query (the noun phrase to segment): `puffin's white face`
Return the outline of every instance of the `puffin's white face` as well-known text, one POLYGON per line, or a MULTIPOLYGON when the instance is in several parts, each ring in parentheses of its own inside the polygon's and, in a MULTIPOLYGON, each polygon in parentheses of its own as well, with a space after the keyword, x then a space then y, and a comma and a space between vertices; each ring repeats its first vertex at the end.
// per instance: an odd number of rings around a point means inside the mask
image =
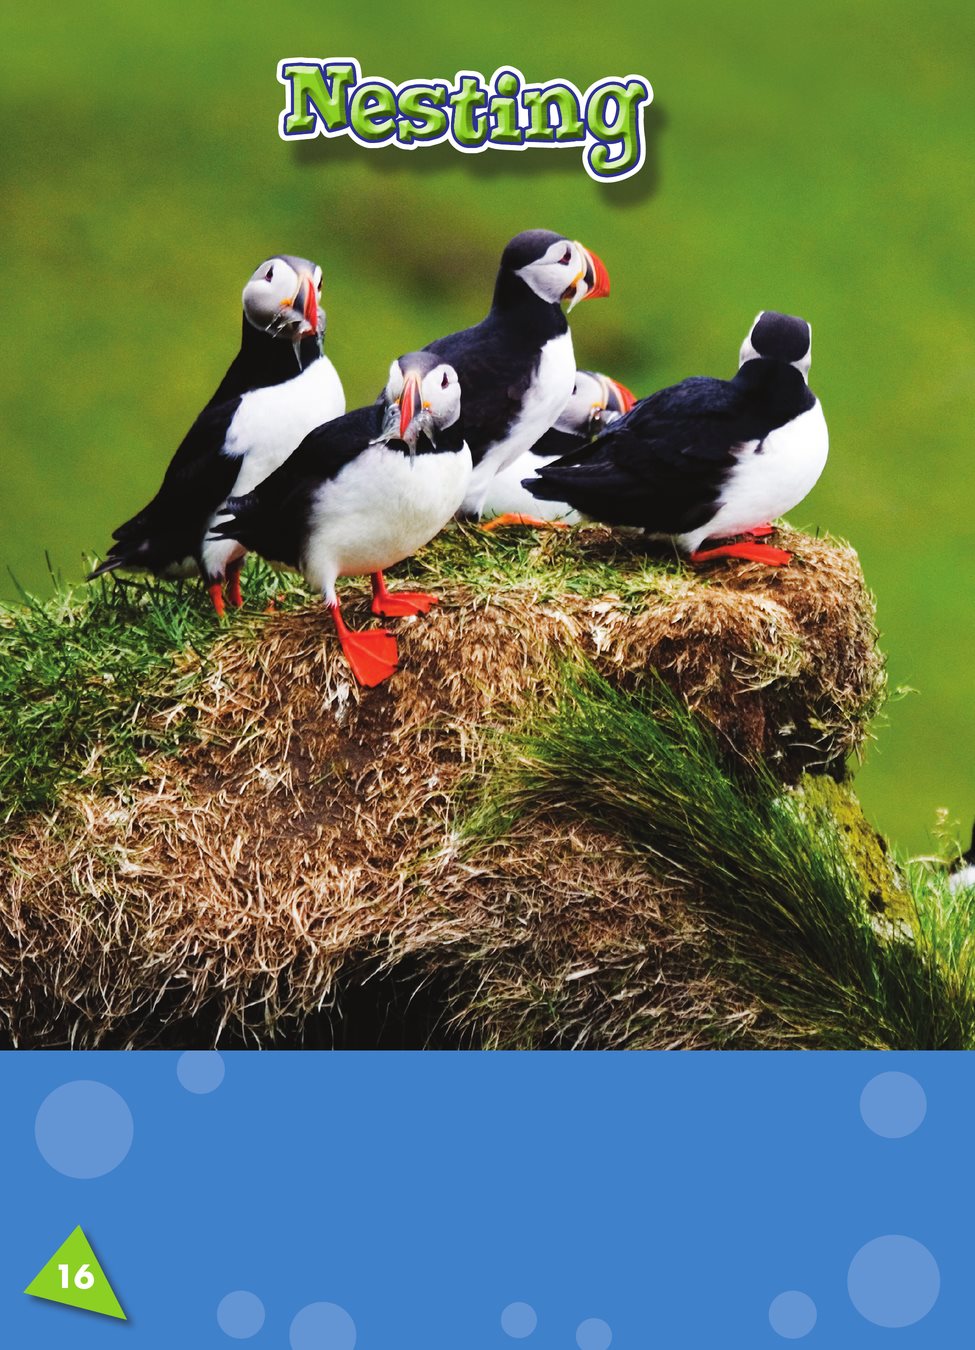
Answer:
POLYGON ((313 333, 323 334, 325 326, 325 315, 320 306, 322 278, 322 270, 318 265, 306 260, 276 256, 261 264, 243 289, 242 302, 245 315, 253 327, 277 337, 286 337, 296 342, 313 333))
POLYGON ((455 369, 447 363, 441 363, 424 377, 420 385, 421 401, 421 408, 430 412, 437 427, 444 428, 451 426, 460 418, 461 394, 458 374, 455 369))
POLYGON ((598 258, 577 241, 558 239, 552 243, 541 257, 516 270, 516 274, 526 283, 535 294, 548 303, 568 302, 569 311, 580 301, 588 297, 595 298, 609 293, 609 279, 604 266, 598 258))
POLYGON ((606 427, 629 409, 635 401, 635 396, 627 389, 616 381, 597 372, 577 370, 573 391, 565 408, 555 424, 557 430, 588 436, 606 427))
POLYGON ((786 361, 800 372, 807 384, 811 361, 811 326, 805 320, 768 311, 761 311, 756 317, 741 347, 739 357, 739 370, 746 362, 758 359, 768 359, 786 361))
POLYGON ((588 434, 589 426, 592 419, 607 407, 607 393, 597 376, 590 372, 577 370, 574 387, 569 400, 555 424, 556 429, 583 435, 588 434))
POLYGON ((460 416, 461 390, 456 370, 448 363, 437 363, 422 376, 412 361, 407 360, 405 372, 399 359, 391 364, 384 397, 392 410, 398 409, 398 419, 395 414, 391 420, 393 426, 398 425, 397 437, 412 445, 423 432, 432 437, 436 431, 453 425, 460 416))

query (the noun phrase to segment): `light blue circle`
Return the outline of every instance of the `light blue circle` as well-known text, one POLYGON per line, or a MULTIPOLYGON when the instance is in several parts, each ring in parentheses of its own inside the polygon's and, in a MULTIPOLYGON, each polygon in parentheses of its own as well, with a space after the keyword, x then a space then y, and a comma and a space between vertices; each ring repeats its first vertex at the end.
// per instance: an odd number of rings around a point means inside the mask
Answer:
POLYGON ((576 1340, 579 1350, 609 1350, 612 1340, 612 1330, 606 1322, 597 1318, 591 1318, 581 1322, 576 1331, 576 1340))
POLYGON ((860 1098, 860 1111, 865 1124, 877 1135, 887 1138, 902 1138, 914 1132, 924 1120, 927 1106, 925 1093, 919 1082, 913 1076, 897 1071, 888 1071, 875 1076, 865 1085, 860 1098))
POLYGON ((928 1314, 937 1300, 940 1290, 940 1273, 937 1263, 929 1250, 921 1243, 903 1235, 886 1235, 869 1242, 856 1253, 850 1265, 848 1275, 848 1291, 855 1308, 868 1321, 884 1328, 897 1328, 913 1325, 928 1314))
POLYGON ((103 1083, 91 1080, 76 1080, 57 1088, 46 1097, 38 1110, 35 1122, 35 1140, 41 1155, 53 1169, 66 1176, 78 1179, 91 1179, 105 1175, 119 1166, 131 1148, 134 1130, 132 1115, 126 1102, 117 1092, 103 1083))
POLYGON ((501 1325, 504 1332, 510 1337, 520 1339, 530 1336, 535 1330, 537 1326, 537 1314, 532 1306, 524 1302, 513 1302, 505 1307, 501 1315, 501 1325))
POLYGON ((356 1342, 356 1329, 352 1318, 345 1309, 335 1303, 321 1302, 308 1305, 297 1314, 291 1325, 289 1338, 291 1350, 354 1350, 356 1342))
POLYGON ((263 1303, 256 1295, 248 1291, 235 1291, 225 1296, 218 1305, 217 1314, 217 1322, 223 1332, 234 1339, 246 1339, 254 1336, 263 1328, 266 1314, 263 1303))
POLYGON ((816 1305, 808 1295, 800 1291, 793 1290, 781 1293, 772 1302, 769 1309, 769 1321, 774 1331, 783 1338, 798 1339, 807 1335, 814 1328, 817 1318, 816 1305))
POLYGON ((182 1086, 187 1090, 196 1094, 207 1094, 219 1087, 224 1079, 225 1067, 222 1056, 217 1051, 190 1051, 182 1054, 177 1063, 177 1076, 182 1086))

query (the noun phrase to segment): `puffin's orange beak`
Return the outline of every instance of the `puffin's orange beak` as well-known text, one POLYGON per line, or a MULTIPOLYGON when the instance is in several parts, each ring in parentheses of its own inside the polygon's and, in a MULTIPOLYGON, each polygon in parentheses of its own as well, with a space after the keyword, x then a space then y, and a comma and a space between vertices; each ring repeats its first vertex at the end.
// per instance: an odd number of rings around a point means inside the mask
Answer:
POLYGON ((400 412, 400 439, 405 439, 407 430, 413 419, 420 400, 420 380, 416 374, 410 374, 406 376, 403 390, 399 400, 400 412))
POLYGON ((318 308, 316 287, 312 276, 308 275, 303 278, 303 285, 305 293, 302 311, 305 320, 309 325, 312 334, 318 334, 318 308))
POLYGON ((636 396, 625 386, 615 380, 610 379, 608 383, 619 402, 620 410, 624 414, 630 410, 637 400, 636 396))
POLYGON ((610 295, 610 280, 608 272, 604 264, 599 257, 577 241, 577 246, 580 250, 586 263, 586 268, 583 279, 587 289, 587 293, 582 299, 588 299, 601 298, 610 295))

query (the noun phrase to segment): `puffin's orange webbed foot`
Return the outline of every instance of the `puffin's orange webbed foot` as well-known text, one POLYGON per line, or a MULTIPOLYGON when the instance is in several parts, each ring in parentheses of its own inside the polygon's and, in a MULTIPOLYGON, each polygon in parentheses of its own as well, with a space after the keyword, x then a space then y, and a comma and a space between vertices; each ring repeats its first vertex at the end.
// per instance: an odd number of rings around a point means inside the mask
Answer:
POLYGON ((382 629, 364 631, 346 630, 345 634, 339 636, 344 655, 357 682, 366 687, 373 687, 385 681, 396 671, 398 664, 397 642, 392 633, 382 629))
POLYGON ((439 597, 428 593, 409 591, 391 593, 387 590, 382 572, 378 572, 372 575, 373 600, 371 608, 374 614, 386 617, 396 617, 411 616, 428 613, 432 606, 439 603, 439 597))
POLYGON ((502 514, 478 526, 482 531, 489 532, 504 526, 516 526, 563 530, 571 528, 566 522, 546 520, 529 515, 511 512, 502 514))
POLYGON ((366 687, 374 687, 389 678, 397 670, 398 660, 397 642, 393 634, 384 629, 362 631, 350 630, 345 623, 338 603, 329 605, 342 649, 353 675, 358 683, 366 687))
POLYGON ((772 566, 784 566, 791 561, 793 554, 766 544, 742 542, 705 550, 699 550, 689 555, 689 561, 695 565, 722 558, 733 558, 762 563, 772 566))

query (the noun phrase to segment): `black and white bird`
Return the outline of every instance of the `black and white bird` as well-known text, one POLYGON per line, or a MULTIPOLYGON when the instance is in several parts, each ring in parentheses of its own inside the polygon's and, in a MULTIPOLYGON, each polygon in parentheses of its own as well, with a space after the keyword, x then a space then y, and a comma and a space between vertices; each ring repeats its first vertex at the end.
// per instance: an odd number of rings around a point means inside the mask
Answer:
POLYGON ((345 412, 345 399, 339 376, 321 348, 326 318, 320 303, 322 269, 311 261, 281 254, 263 262, 244 287, 241 347, 227 373, 179 446, 152 501, 113 533, 114 542, 104 562, 91 573, 89 579, 119 568, 169 577, 202 574, 217 613, 224 614, 223 586, 226 582, 227 600, 236 608, 242 604, 239 576, 246 551, 232 540, 206 540, 227 496, 246 493, 281 464, 310 430, 345 412))
POLYGON ((553 426, 571 396, 576 370, 572 341, 563 303, 571 310, 578 301, 609 295, 609 277, 601 259, 580 244, 550 230, 523 231, 509 242, 502 253, 491 309, 479 324, 428 343, 426 349, 457 369, 462 393, 462 427, 475 465, 459 514, 468 519, 479 519, 494 476, 530 448, 553 426))
POLYGON ((958 861, 951 869, 949 876, 949 887, 952 893, 966 888, 975 888, 975 827, 973 827, 972 841, 967 852, 963 853, 958 861))
POLYGON ((755 540, 772 532, 770 522, 799 504, 819 479, 828 457, 828 433, 821 405, 808 386, 812 331, 806 320, 765 310, 758 315, 741 347, 739 371, 730 381, 694 376, 639 401, 585 448, 544 467, 525 486, 536 499, 565 501, 585 516, 608 524, 639 527, 652 537, 671 538, 695 563, 728 556, 779 565, 790 562, 791 554, 755 540), (702 542, 711 539, 740 538, 737 542, 701 551, 702 542))
POLYGON ((576 524, 582 518, 565 502, 538 502, 523 485, 523 480, 534 477, 546 465, 589 444, 595 436, 632 407, 636 400, 629 389, 602 373, 579 370, 568 402, 554 425, 528 450, 491 480, 482 513, 486 530, 492 529, 499 520, 509 523, 528 523, 541 519, 549 523, 576 524))
POLYGON ((462 400, 457 371, 428 351, 407 354, 393 362, 383 396, 377 402, 333 420, 308 435, 290 458, 246 496, 227 502, 230 518, 216 525, 212 533, 217 539, 232 539, 272 561, 302 572, 310 585, 322 593, 331 612, 343 651, 357 681, 371 687, 390 677, 397 665, 396 639, 386 630, 353 631, 344 623, 335 589, 338 576, 371 574, 374 614, 389 616, 425 614, 437 598, 422 592, 387 592, 382 570, 409 556, 435 536, 458 510, 471 475, 471 456, 459 424, 462 400))

